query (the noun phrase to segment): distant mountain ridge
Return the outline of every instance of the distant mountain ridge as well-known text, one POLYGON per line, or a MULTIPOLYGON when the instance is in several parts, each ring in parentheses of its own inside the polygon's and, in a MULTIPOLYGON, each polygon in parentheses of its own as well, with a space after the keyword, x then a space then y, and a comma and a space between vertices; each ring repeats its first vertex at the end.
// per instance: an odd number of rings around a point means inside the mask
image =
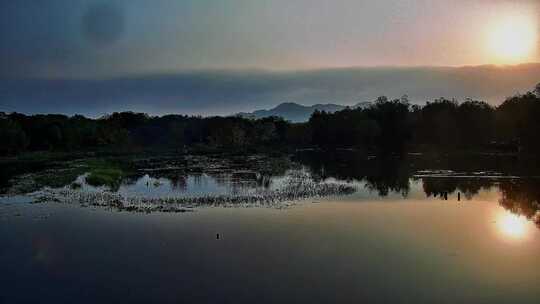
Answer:
POLYGON ((258 110, 249 113, 243 112, 237 113, 236 116, 252 119, 257 119, 274 116, 281 117, 286 120, 294 122, 304 122, 308 120, 313 112, 317 111, 324 111, 332 113, 346 109, 346 107, 353 108, 365 107, 371 104, 370 102, 360 102, 352 106, 348 106, 336 104, 317 104, 310 106, 306 106, 292 102, 286 102, 280 104, 273 108, 268 110, 258 110))

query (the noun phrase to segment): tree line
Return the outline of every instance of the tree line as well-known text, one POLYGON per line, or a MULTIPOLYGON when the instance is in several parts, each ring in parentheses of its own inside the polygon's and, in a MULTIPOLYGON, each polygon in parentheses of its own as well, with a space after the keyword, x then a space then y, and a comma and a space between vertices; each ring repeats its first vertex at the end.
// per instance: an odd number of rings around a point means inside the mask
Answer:
POLYGON ((30 116, 18 113, 0 113, 0 155, 14 155, 28 151, 81 151, 104 150, 169 149, 241 150, 245 151, 263 149, 290 149, 316 147, 325 149, 352 148, 383 152, 401 152, 409 150, 491 150, 535 153, 540 151, 540 142, 536 139, 540 131, 540 84, 532 91, 511 97, 495 108, 483 101, 467 100, 461 103, 443 98, 428 102, 424 106, 410 104, 406 96, 399 99, 380 97, 371 105, 365 108, 347 109, 333 113, 315 111, 307 123, 292 123, 277 117, 272 117, 254 120, 237 117, 204 117, 180 115, 150 116, 144 113, 118 112, 96 119, 92 119, 80 115, 70 116, 54 114, 30 116))

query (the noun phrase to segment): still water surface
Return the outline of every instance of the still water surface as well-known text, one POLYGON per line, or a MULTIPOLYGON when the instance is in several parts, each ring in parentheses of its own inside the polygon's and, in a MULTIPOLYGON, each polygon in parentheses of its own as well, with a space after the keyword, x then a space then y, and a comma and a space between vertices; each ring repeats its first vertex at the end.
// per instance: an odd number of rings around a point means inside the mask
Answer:
MULTIPOLYGON (((538 200, 538 181, 504 178, 431 176, 381 179, 369 174, 364 179, 350 179, 331 173, 326 178, 357 183, 358 191, 351 195, 304 200, 287 209, 202 207, 187 213, 157 213, 145 214, 54 203, 31 204, 3 198, 0 204, 0 303, 116 303, 120 302, 211 303, 360 303, 540 303, 540 227, 535 224, 532 207, 538 200), (448 192, 446 200, 441 192, 448 192)), ((221 183, 209 181, 182 181, 184 189, 203 189, 200 183, 218 191, 221 183)), ((146 181, 154 177, 144 175, 129 188, 147 190, 146 181)), ((176 191, 163 179, 156 189, 176 191)))

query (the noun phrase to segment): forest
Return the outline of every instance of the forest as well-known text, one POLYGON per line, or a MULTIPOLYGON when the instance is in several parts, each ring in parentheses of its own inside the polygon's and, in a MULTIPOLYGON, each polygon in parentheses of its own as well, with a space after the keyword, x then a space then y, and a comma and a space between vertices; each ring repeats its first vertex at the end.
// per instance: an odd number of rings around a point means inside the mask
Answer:
POLYGON ((0 112, 0 155, 9 156, 35 151, 60 151, 64 152, 89 151, 133 152, 151 150, 198 151, 283 151, 308 148, 333 149, 353 149, 381 153, 391 153, 434 151, 496 151, 510 153, 535 153, 540 151, 540 142, 537 135, 540 131, 540 84, 530 92, 510 97, 498 106, 492 106, 486 102, 469 99, 461 103, 455 100, 442 98, 428 102, 424 105, 412 105, 406 96, 399 99, 380 97, 367 108, 347 109, 333 113, 315 111, 307 123, 292 123, 277 117, 272 117, 254 120, 237 117, 207 117, 180 115, 151 116, 144 113, 126 112, 116 112, 97 119, 92 119, 79 115, 69 116, 57 114, 33 115, 0 112))

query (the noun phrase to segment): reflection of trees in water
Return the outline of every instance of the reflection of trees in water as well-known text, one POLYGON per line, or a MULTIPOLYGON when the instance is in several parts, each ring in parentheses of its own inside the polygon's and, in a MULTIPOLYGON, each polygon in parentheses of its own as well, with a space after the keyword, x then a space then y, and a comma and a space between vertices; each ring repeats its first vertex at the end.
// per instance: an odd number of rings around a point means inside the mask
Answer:
POLYGON ((272 183, 272 176, 264 174, 261 174, 257 176, 257 181, 256 179, 257 185, 257 186, 265 189, 269 189, 271 187, 272 183))
POLYGON ((410 169, 406 162, 401 159, 392 157, 369 159, 364 156, 360 156, 354 153, 345 152, 343 153, 336 152, 334 153, 308 153, 298 157, 298 161, 305 165, 316 179, 324 179, 331 177, 342 180, 349 181, 357 180, 366 182, 366 187, 370 190, 377 191, 379 195, 385 196, 392 192, 399 193, 406 197, 410 189, 409 180, 411 174, 410 169))
POLYGON ((202 174, 195 174, 190 176, 193 178, 193 182, 197 187, 201 187, 203 184, 203 179, 202 174))
POLYGON ((268 189, 271 187, 272 183, 273 176, 269 174, 262 174, 249 171, 237 173, 227 174, 215 174, 209 175, 215 180, 217 185, 229 189, 229 192, 234 193, 240 193, 243 191, 251 189, 260 188, 268 189))
POLYGON ((180 191, 186 191, 187 185, 187 177, 184 173, 180 171, 168 172, 162 172, 156 171, 156 172, 141 174, 132 174, 125 177, 122 182, 126 185, 133 185, 147 174, 149 178, 158 179, 167 179, 170 183, 172 189, 180 191))
POLYGON ((230 183, 230 175, 228 174, 209 174, 215 181, 217 185, 224 187, 227 187, 230 183))
POLYGON ((466 199, 470 200, 483 189, 489 189, 493 184, 493 180, 484 178, 459 178, 437 177, 428 177, 426 178, 422 178, 422 184, 424 192, 428 197, 439 197, 443 198, 443 194, 447 193, 451 194, 457 191, 463 193, 466 199))
POLYGON ((172 189, 178 191, 185 192, 187 189, 187 177, 184 175, 176 174, 178 175, 172 175, 168 177, 169 180, 171 184, 172 189))
MULTIPOLYGON (((225 174, 214 174, 208 175, 213 178, 217 185, 226 189, 229 193, 234 194, 238 194, 242 192, 245 188, 249 187, 249 183, 247 182, 243 182, 237 178, 235 178, 229 173, 225 174)), ((253 184, 253 182, 250 183, 253 184)))
POLYGON ((502 196, 499 202, 504 208, 516 214, 523 215, 529 219, 534 221, 540 229, 540 180, 521 180, 511 181, 503 183, 499 186, 502 194, 502 196))
POLYGON ((121 183, 124 185, 128 186, 136 184, 144 175, 145 174, 131 174, 123 177, 121 183))
POLYGON ((377 191, 379 195, 384 196, 388 195, 391 192, 400 193, 403 197, 407 196, 410 189, 409 181, 410 173, 404 162, 393 160, 380 160, 376 165, 376 169, 365 176, 365 180, 369 189, 377 191))

